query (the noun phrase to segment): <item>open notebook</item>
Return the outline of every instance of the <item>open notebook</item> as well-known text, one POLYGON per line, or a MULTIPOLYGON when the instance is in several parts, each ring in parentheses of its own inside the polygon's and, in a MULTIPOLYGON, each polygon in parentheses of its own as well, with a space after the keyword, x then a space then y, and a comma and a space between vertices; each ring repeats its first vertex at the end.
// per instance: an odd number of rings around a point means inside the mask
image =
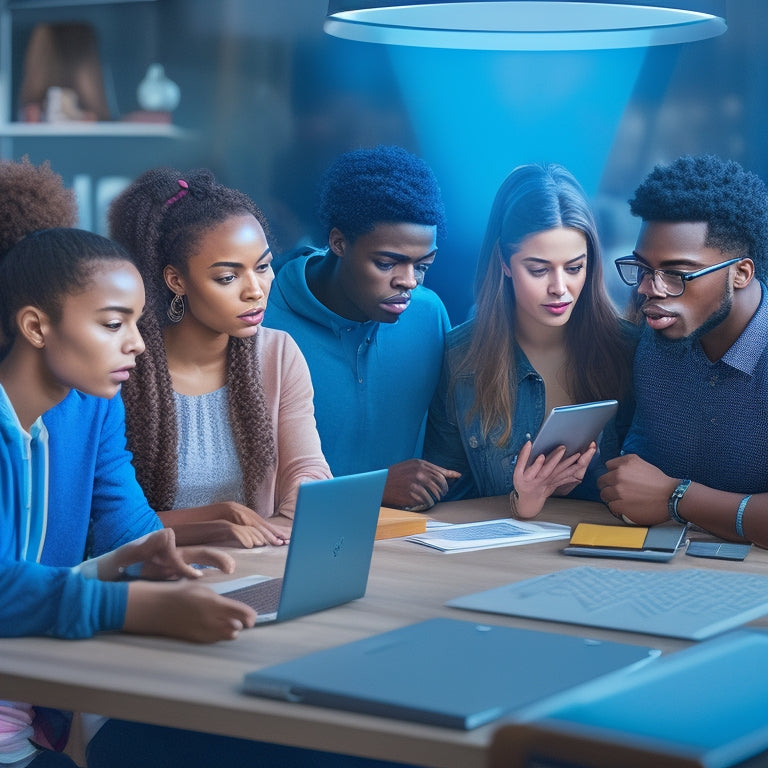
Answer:
POLYGON ((524 521, 509 518, 505 519, 448 525, 426 530, 422 533, 409 536, 406 540, 427 546, 445 552, 462 552, 570 538, 571 530, 569 526, 547 522, 524 521))

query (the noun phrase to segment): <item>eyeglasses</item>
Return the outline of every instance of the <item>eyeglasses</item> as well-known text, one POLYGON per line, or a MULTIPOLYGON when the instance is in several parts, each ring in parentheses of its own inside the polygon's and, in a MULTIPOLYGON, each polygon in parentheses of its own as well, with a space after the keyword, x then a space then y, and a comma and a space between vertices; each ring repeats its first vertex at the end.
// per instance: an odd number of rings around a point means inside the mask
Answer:
POLYGON ((636 286, 642 283, 646 277, 650 277, 656 288, 663 290, 667 296, 676 297, 683 294, 686 283, 694 279, 724 268, 742 260, 742 258, 733 258, 705 268, 691 272, 684 272, 673 270, 655 270, 636 260, 634 254, 614 260, 622 282, 630 286, 636 286))

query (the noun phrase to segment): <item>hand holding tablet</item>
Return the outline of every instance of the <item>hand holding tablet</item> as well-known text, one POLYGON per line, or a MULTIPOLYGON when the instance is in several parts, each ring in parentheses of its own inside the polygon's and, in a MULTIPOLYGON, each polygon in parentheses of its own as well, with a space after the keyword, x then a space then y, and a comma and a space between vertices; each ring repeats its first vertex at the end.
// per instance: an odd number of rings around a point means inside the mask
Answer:
POLYGON ((540 512, 547 498, 554 493, 565 495, 581 482, 596 449, 594 444, 604 426, 616 411, 618 405, 616 399, 554 408, 542 425, 533 443, 525 443, 520 451, 514 472, 513 485, 510 502, 512 516, 527 519, 534 517, 540 512), (542 456, 542 460, 535 462, 537 456, 542 456))
POLYGON ((619 404, 616 400, 606 400, 553 408, 543 423, 533 443, 529 464, 540 454, 547 455, 561 445, 566 447, 565 457, 586 450, 591 442, 596 441, 605 425, 616 412, 619 404))

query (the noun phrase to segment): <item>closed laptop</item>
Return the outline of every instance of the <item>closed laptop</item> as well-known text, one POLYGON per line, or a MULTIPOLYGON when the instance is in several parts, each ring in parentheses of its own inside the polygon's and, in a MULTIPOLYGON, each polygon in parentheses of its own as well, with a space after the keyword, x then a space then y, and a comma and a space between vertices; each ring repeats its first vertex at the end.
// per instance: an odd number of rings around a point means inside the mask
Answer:
POLYGON ((648 647, 444 618, 436 618, 311 654, 245 675, 243 691, 261 696, 462 729, 472 729, 516 711, 528 710, 542 700, 599 677, 634 667, 655 657, 659 652, 648 647))

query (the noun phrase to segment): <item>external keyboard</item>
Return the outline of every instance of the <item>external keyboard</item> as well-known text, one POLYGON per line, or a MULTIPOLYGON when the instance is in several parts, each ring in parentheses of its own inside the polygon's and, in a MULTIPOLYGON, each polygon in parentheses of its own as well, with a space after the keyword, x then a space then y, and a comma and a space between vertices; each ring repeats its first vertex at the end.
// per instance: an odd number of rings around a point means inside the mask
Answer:
POLYGON ((451 600, 448 605, 465 609, 697 640, 725 631, 768 614, 768 576, 730 572, 715 569, 647 570, 614 569, 584 566, 564 570, 451 600))
POLYGON ((530 586, 530 590, 520 590, 530 597, 546 593, 553 597, 562 597, 574 601, 587 613, 598 612, 625 607, 640 616, 649 618, 672 613, 681 613, 708 618, 766 605, 768 601, 768 577, 747 574, 725 573, 717 570, 691 569, 666 573, 585 567, 567 570, 542 577, 530 586))

